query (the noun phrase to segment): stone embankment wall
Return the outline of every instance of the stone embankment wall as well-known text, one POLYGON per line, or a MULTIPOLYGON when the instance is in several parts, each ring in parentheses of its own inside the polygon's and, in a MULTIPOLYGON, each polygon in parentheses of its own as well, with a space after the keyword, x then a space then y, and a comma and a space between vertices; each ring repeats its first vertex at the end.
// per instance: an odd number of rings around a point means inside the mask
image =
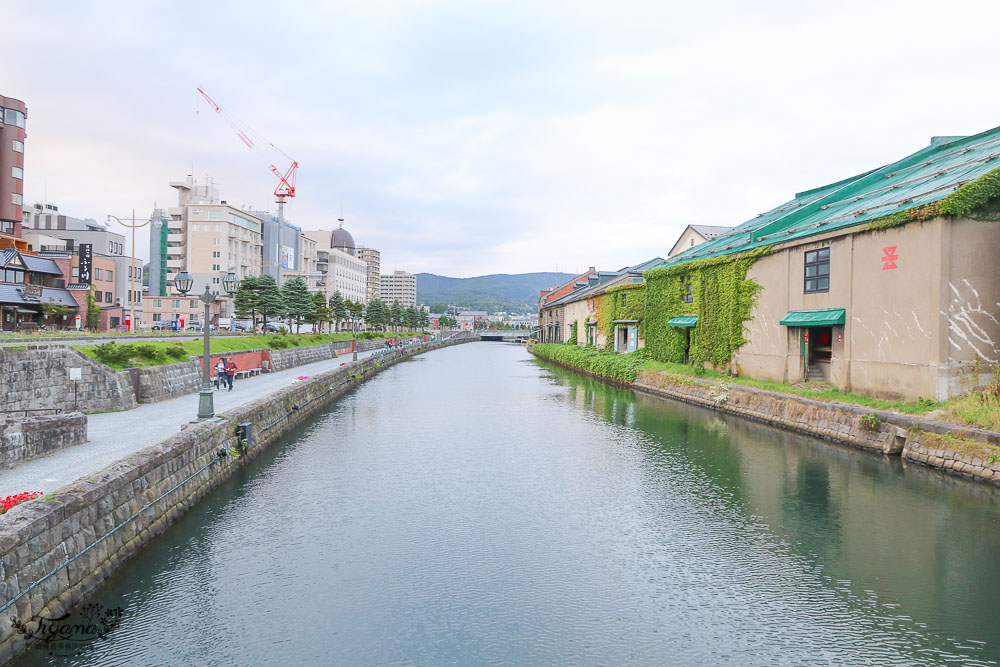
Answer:
MULTIPOLYGON (((328 371, 278 391, 262 399, 220 415, 221 420, 193 425, 180 433, 40 499, 15 507, 0 517, 0 607, 52 572, 56 571, 0 614, 5 619, 15 616, 23 622, 42 614, 55 617, 82 599, 110 575, 125 560, 161 532, 203 496, 290 429, 354 386, 388 366, 421 352, 456 344, 465 340, 423 345, 328 371), (238 459, 218 456, 218 451, 240 446, 235 428, 244 421, 253 424, 252 448, 238 459), (179 483, 179 489, 163 495, 179 483)), ((0 664, 26 649, 26 642, 8 621, 0 625, 0 664)))
POLYGON ((316 362, 334 359, 337 355, 331 343, 322 345, 270 350, 270 358, 275 370, 279 371, 298 366, 316 362))
POLYGON ((78 411, 53 415, 31 416, 24 418, 10 418, 0 423, 0 469, 12 467, 17 464, 42 456, 62 448, 84 443, 87 438, 87 417, 78 411))
MULTIPOLYGON (((738 385, 655 372, 640 371, 630 387, 645 392, 741 416, 824 439, 891 456, 901 456, 904 460, 936 468, 948 473, 1000 486, 1000 433, 932 421, 848 404, 825 402, 738 385)), ((580 372, 584 371, 549 360, 545 360, 580 372)))
POLYGON ((41 409, 61 412, 121 410, 136 407, 136 401, 130 378, 126 373, 115 371, 64 345, 38 345, 34 346, 0 348, 0 393, 5 411, 36 410, 41 409), (69 368, 81 368, 81 379, 75 382, 69 379, 69 368), (74 398, 74 383, 77 392, 74 398))

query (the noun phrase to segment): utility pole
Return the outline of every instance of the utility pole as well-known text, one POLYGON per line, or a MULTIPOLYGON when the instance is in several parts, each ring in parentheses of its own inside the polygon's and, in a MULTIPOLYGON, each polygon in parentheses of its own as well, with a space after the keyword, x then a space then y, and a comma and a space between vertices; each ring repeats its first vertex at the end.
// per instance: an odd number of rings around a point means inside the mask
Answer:
POLYGON ((136 300, 135 279, 135 232, 137 228, 143 227, 149 224, 151 220, 146 220, 140 224, 136 224, 135 211, 133 208, 132 215, 132 220, 131 224, 124 222, 116 216, 108 214, 109 222, 112 218, 120 224, 132 230, 131 257, 129 269, 130 283, 129 314, 129 331, 135 331, 135 322, 134 305, 136 300))

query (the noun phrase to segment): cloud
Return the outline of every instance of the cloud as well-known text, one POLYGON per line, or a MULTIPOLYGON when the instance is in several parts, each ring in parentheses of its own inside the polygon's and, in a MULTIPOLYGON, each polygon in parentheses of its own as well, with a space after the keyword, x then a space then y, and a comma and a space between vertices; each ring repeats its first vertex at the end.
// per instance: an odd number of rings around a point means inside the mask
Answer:
POLYGON ((102 218, 173 203, 172 179, 211 174, 230 203, 272 208, 274 180, 266 151, 249 151, 195 91, 197 85, 301 163, 297 196, 287 215, 302 227, 331 229, 342 211, 356 240, 381 248, 385 267, 461 276, 581 267, 617 268, 666 253, 687 223, 737 224, 790 198, 793 193, 875 167, 921 148, 932 134, 976 133, 996 125, 1000 93, 992 82, 991 28, 1000 12, 993 4, 959 0, 948 6, 951 16, 977 16, 957 32, 943 28, 939 4, 916 2, 759 3, 299 2, 224 2, 15 4, 4 11, 14 30, 0 45, 4 93, 29 103, 25 188, 28 201, 49 198, 71 216, 102 218))

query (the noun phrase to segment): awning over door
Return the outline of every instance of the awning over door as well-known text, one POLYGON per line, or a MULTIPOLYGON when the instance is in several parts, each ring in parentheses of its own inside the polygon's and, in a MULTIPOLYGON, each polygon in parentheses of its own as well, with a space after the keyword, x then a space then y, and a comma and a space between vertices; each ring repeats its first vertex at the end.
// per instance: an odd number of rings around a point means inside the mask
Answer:
POLYGON ((794 327, 812 327, 841 325, 845 324, 845 309, 841 308, 831 308, 829 309, 803 310, 794 310, 788 311, 784 317, 780 320, 780 325, 794 327))
POLYGON ((698 316, 696 315, 687 315, 683 316, 675 317, 668 321, 668 326, 691 328, 697 326, 698 316))
POLYGON ((633 325, 638 323, 638 320, 632 319, 622 319, 618 320, 611 321, 613 325, 633 325))

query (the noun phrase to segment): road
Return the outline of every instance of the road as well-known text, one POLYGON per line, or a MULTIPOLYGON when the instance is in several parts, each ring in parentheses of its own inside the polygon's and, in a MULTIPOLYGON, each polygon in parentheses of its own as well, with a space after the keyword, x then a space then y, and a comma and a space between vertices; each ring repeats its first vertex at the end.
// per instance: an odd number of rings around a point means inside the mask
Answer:
MULTIPOLYGON (((197 415, 198 393, 151 404, 143 404, 132 410, 88 415, 88 442, 67 448, 8 470, 0 470, 0 497, 24 491, 39 491, 49 493, 83 476, 94 473, 119 460, 163 440, 180 431, 181 424, 197 415)), ((237 381, 232 392, 225 390, 215 392, 215 410, 217 414, 255 400, 287 386, 298 377, 315 375, 338 368, 344 362, 350 363, 350 353, 336 359, 313 363, 237 381)), ((359 359, 369 356, 372 352, 359 353, 359 359)))

